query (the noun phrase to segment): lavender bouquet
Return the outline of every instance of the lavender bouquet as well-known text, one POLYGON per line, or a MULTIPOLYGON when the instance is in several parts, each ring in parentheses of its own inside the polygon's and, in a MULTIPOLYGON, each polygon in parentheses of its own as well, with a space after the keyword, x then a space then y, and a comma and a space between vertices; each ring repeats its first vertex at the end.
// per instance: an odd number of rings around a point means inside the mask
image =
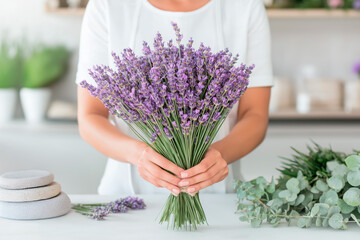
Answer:
MULTIPOLYGON (((130 49, 125 49, 120 57, 114 53, 112 53, 116 67, 115 71, 107 66, 95 66, 89 71, 97 86, 90 85, 85 81, 81 82, 81 86, 89 90, 92 96, 99 98, 109 110, 111 114, 124 120, 136 135, 150 147, 183 169, 188 169, 199 164, 234 104, 238 101, 247 88, 249 76, 254 66, 247 67, 243 64, 235 66, 238 56, 233 56, 227 49, 213 54, 210 48, 201 43, 198 49, 193 48, 193 41, 191 37, 186 45, 180 43, 183 37, 176 23, 172 23, 176 36, 176 46, 171 39, 165 46, 161 34, 157 33, 153 43, 154 49, 150 49, 148 43, 143 42, 143 56, 138 56, 130 49)), ((198 225, 206 223, 206 217, 200 202, 198 193, 194 196, 181 192, 177 197, 170 195, 164 208, 160 223, 166 222, 174 229, 197 229, 198 225)))

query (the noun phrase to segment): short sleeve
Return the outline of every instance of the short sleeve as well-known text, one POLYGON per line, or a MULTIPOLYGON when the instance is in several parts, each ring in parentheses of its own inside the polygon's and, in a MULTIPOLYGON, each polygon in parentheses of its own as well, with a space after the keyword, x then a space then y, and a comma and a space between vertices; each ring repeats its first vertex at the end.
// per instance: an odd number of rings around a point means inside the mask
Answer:
POLYGON ((78 84, 85 79, 88 83, 96 86, 95 82, 89 75, 88 69, 92 68, 95 65, 102 65, 100 64, 108 65, 109 54, 108 47, 108 35, 107 12, 107 8, 105 0, 91 0, 88 4, 85 12, 82 24, 80 40, 80 44, 78 66, 76 77, 76 83, 78 84))
POLYGON ((250 15, 248 33, 248 44, 246 60, 247 64, 255 64, 255 68, 251 77, 249 81, 249 87, 273 86, 273 75, 271 55, 271 37, 269 23, 266 11, 262 0, 253 0, 250 9, 250 15))

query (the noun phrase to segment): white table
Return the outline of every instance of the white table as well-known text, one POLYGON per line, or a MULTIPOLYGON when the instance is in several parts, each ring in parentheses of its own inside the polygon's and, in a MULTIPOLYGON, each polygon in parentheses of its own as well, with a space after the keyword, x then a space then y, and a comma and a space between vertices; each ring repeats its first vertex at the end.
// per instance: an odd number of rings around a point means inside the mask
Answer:
MULTIPOLYGON (((355 224, 351 224, 347 231, 319 228, 301 229, 294 226, 288 227, 285 223, 275 228, 265 224, 260 228, 251 228, 249 224, 238 221, 238 215, 234 214, 236 207, 236 196, 233 194, 222 195, 218 194, 201 194, 201 199, 210 226, 201 226, 198 231, 194 232, 175 231, 167 230, 165 225, 159 225, 156 219, 167 197, 164 195, 140 195, 139 197, 143 198, 147 205, 146 210, 131 211, 125 214, 116 214, 108 216, 106 221, 97 221, 93 220, 74 212, 72 212, 62 217, 52 219, 32 221, 19 221, 0 219, 0 240, 80 240, 141 239, 164 239, 168 240, 183 239, 195 239, 199 240, 218 239, 280 239, 292 240, 296 239, 309 240, 316 239, 337 240, 360 239, 360 229, 355 224)), ((71 195, 70 197, 73 203, 82 203, 109 202, 119 198, 119 196, 77 195, 71 195)))

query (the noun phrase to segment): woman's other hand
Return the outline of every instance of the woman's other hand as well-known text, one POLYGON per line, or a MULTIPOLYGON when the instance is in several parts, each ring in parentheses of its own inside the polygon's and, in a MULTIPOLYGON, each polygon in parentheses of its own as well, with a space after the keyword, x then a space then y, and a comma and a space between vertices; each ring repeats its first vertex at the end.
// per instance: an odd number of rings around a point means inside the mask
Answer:
POLYGON ((200 190, 223 180, 228 174, 229 169, 226 160, 224 159, 219 151, 213 148, 209 148, 202 161, 197 165, 185 171, 181 172, 180 176, 182 179, 178 185, 184 191, 192 195, 194 195, 200 190))

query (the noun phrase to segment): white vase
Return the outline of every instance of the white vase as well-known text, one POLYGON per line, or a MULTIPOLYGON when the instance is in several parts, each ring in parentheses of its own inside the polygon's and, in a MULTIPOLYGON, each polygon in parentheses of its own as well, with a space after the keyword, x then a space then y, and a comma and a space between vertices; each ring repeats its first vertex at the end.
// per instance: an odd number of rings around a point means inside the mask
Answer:
POLYGON ((80 7, 81 0, 67 0, 67 2, 69 6, 69 8, 74 9, 76 9, 80 7))
POLYGON ((51 10, 55 10, 59 8, 60 6, 60 0, 47 0, 47 4, 48 6, 51 10))
POLYGON ((22 88, 20 91, 20 98, 25 117, 26 121, 30 123, 40 123, 44 121, 45 121, 47 112, 51 98, 51 90, 48 88, 39 88, 35 89, 27 88, 22 88))
POLYGON ((345 107, 345 111, 348 112, 359 112, 360 110, 360 80, 353 80, 345 82, 345 107))
POLYGON ((16 107, 17 93, 16 89, 11 88, 9 89, 0 89, 0 123, 6 123, 12 120, 14 116, 15 109, 16 107))

